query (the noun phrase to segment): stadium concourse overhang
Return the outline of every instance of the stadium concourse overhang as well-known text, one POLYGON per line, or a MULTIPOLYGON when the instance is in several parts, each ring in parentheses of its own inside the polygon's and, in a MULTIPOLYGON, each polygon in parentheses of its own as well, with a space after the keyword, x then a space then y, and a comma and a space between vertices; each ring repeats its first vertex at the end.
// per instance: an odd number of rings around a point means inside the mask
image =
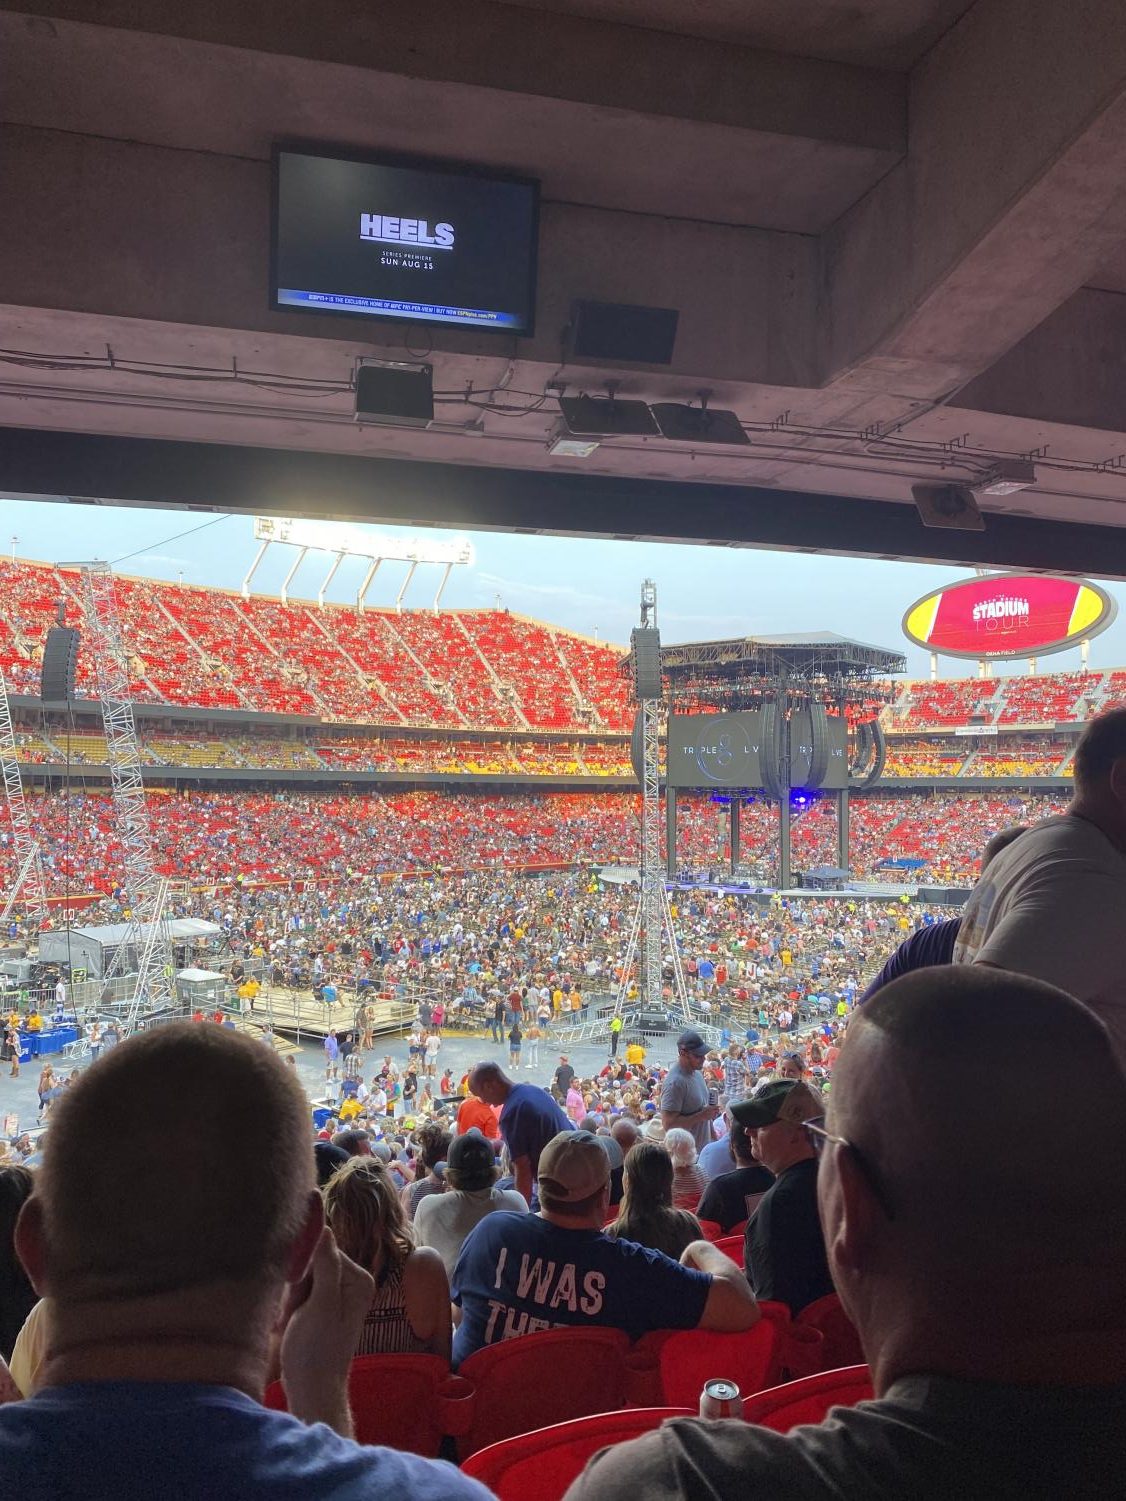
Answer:
POLYGON ((695 0, 431 0, 412 6, 204 0, 0 0, 0 172, 7 210, 0 254, 0 493, 381 522, 759 546, 1126 577, 1126 10, 1119 0, 852 0, 695 0), (542 185, 535 332, 528 337, 270 307, 271 148, 284 140, 466 163, 538 179, 542 185), (622 398, 725 408, 738 416, 747 444, 609 436, 585 459, 550 453, 562 395, 602 392, 611 381, 622 398), (667 364, 574 357, 568 333, 575 298, 678 310, 677 338, 667 364), (429 428, 356 423, 354 381, 359 360, 431 364, 437 408, 429 428), (911 486, 939 482, 974 487, 985 530, 923 527, 911 486), (997 468, 1021 459, 1035 471, 1025 487, 998 494, 997 468))

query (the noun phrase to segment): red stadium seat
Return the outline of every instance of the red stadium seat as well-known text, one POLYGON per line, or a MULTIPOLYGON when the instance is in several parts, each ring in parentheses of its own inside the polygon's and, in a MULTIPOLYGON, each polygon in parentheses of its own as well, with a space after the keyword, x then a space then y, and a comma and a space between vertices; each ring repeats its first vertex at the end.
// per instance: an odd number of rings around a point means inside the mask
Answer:
POLYGON ((786 1369, 787 1329, 767 1316, 749 1330, 737 1333, 721 1333, 703 1330, 677 1331, 662 1343, 658 1355, 662 1399, 668 1404, 697 1406, 705 1381, 715 1378, 734 1380, 743 1395, 756 1392, 777 1382, 786 1369))
POLYGON ((833 1406, 852 1406, 862 1401, 870 1400, 874 1394, 868 1367, 864 1364, 824 1371, 755 1394, 743 1401, 743 1419, 783 1433, 796 1426, 821 1422, 833 1406))
POLYGON ((697 1408, 647 1407, 599 1414, 547 1427, 493 1444, 471 1456, 461 1467, 464 1473, 486 1485, 502 1501, 558 1501, 594 1454, 605 1447, 640 1436, 670 1418, 696 1415, 697 1408))
POLYGON ((723 1237, 723 1230, 719 1223, 711 1220, 699 1219, 698 1222, 704 1237, 710 1241, 716 1242, 723 1237))
POLYGON ((795 1321, 796 1325, 819 1331, 823 1339, 821 1370, 828 1370, 864 1363, 865 1358, 856 1329, 844 1311, 838 1295, 833 1293, 815 1301, 799 1312, 795 1321))
POLYGON ((628 1336, 618 1329, 577 1327, 554 1329, 507 1340, 481 1349, 462 1362, 458 1374, 474 1386, 476 1393, 470 1425, 459 1438, 458 1451, 462 1458, 500 1440, 541 1427, 551 1420, 564 1421, 598 1412, 612 1411, 624 1405, 627 1397, 626 1357, 630 1347, 628 1336))
MULTIPOLYGON (((475 1400, 471 1385, 460 1376, 451 1375, 449 1364, 438 1356, 412 1354, 360 1356, 353 1360, 349 1372, 349 1395, 357 1442, 384 1445, 435 1458, 446 1434, 456 1435, 468 1426, 475 1400)), ((263 1399, 265 1407, 287 1411, 286 1394, 280 1381, 270 1384, 263 1399)))

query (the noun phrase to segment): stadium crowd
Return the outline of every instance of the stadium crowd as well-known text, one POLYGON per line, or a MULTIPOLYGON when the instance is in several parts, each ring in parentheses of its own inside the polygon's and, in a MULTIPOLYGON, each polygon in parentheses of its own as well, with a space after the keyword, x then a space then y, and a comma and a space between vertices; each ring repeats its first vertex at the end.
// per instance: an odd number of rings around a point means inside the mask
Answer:
MULTIPOLYGON (((555 865, 635 863, 640 849, 636 795, 621 793, 471 793, 459 791, 354 792, 193 790, 176 793, 152 789, 157 868, 181 889, 195 889, 250 882, 319 882, 344 879, 356 871, 381 874, 503 865, 507 869, 555 865)), ((863 879, 895 870, 894 861, 908 860, 917 879, 966 885, 976 876, 980 849, 993 831, 1058 811, 1066 804, 1057 794, 898 794, 854 799, 852 813, 852 870, 863 879)), ((109 797, 102 792, 28 794, 53 896, 107 893, 121 858, 109 797)), ((725 809, 703 797, 684 797, 679 810, 678 857, 685 871, 723 870, 727 839, 725 809)), ((832 801, 813 799, 794 810, 793 841, 795 870, 836 863, 836 813, 832 801)), ((742 874, 754 881, 770 885, 775 879, 776 813, 767 802, 746 803, 742 823, 742 874)), ((12 880, 18 867, 4 809, 0 814, 0 880, 12 880)))
MULTIPOLYGON (((12 1370, 0 1407, 0 1494, 140 1498, 167 1472, 185 1497, 484 1496, 504 1454, 477 1438, 488 1422, 505 1437, 627 1400, 625 1350, 667 1413, 633 1415, 633 1442, 592 1442, 571 1459, 572 1501, 691 1495, 729 1501, 752 1490, 813 1498, 914 1494, 922 1498, 1104 1496, 1126 1457, 1126 1197, 1119 1158, 1126 1121, 1126 1018, 1117 927, 1126 895, 1126 710, 1092 722, 1076 751, 1076 796, 1067 810, 995 842, 963 913, 933 928, 943 959, 894 905, 830 900, 753 909, 748 898, 695 891, 677 899, 698 1002, 805 968, 840 999, 829 1006, 756 1007, 719 1050, 686 1026, 670 1066, 654 1066, 638 1039, 609 1037, 606 1065, 580 1080, 563 1052, 548 1089, 520 1081, 513 1035, 544 989, 515 982, 552 960, 557 978, 628 898, 585 877, 543 878, 536 904, 519 885, 462 876, 474 930, 452 917, 443 881, 388 883, 391 964, 454 961, 471 985, 491 966, 510 1063, 485 1056, 458 1081, 446 1072, 429 1118, 419 1124, 389 1108, 412 1069, 338 1067, 359 1110, 311 1109, 292 1069, 260 1041, 206 1021, 160 1025, 110 1047, 55 1100, 39 1163, 0 1172, 0 1321, 12 1370), (682 1369, 727 1376, 759 1345, 781 1350, 766 1382, 828 1352, 829 1328, 863 1365, 800 1385, 807 1425, 695 1419, 669 1396, 682 1369), (429 1358, 467 1405, 419 1454, 369 1437, 401 1419, 404 1360, 429 1358), (891 955, 880 978, 858 994, 858 942, 891 955), (498 1373, 524 1349, 524 1381, 497 1409, 498 1373), (350 1382, 385 1357, 376 1398, 350 1382), (826 1390, 849 1391, 825 1423, 826 1390), (437 1458, 443 1431, 462 1471, 437 1458)), ((519 1445, 540 1496, 564 1491, 552 1434, 526 1434, 519 1445)), ((251 948, 270 933, 254 891, 221 915, 251 948)), ((438 1423, 436 1388, 406 1404, 416 1432, 438 1423)), ((273 913, 288 934, 303 931, 301 905, 273 913)), ((745 1416, 786 1398, 748 1392, 745 1416)), ((350 924, 353 914, 322 905, 320 924, 350 924)))

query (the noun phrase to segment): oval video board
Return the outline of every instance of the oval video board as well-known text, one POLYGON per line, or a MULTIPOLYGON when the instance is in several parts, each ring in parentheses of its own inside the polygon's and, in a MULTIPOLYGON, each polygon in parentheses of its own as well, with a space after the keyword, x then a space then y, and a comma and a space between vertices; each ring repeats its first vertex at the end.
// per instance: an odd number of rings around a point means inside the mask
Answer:
POLYGON ((954 657, 999 659, 1036 656, 1064 650, 1107 629, 1117 614, 1116 602, 1100 587, 1085 581, 1054 576, 1007 574, 973 579, 949 585, 922 598, 910 607, 903 618, 903 631, 911 641, 933 652, 954 657))

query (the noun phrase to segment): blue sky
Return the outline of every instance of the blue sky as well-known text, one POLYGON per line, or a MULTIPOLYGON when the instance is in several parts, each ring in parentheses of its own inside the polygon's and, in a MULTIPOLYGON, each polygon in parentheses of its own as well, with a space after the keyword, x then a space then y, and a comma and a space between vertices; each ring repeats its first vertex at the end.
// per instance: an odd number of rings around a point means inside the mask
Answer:
MULTIPOLYGON (((641 582, 651 576, 657 585, 659 623, 665 642, 826 629, 907 654, 909 673, 922 677, 928 670, 928 654, 906 643, 899 626, 906 607, 933 588, 971 573, 948 568, 761 551, 504 535, 488 532, 437 533, 421 529, 421 538, 466 537, 474 545, 474 564, 455 568, 442 600, 448 606, 491 607, 499 600, 511 610, 623 645, 637 619, 641 582)), ((6 557, 16 536, 16 556, 53 562, 137 555, 120 564, 120 571, 171 580, 238 589, 256 551, 251 517, 210 518, 194 513, 0 500, 0 549, 6 557)), ((1126 611, 1091 647, 1092 667, 1126 665, 1126 611)), ((295 556, 291 548, 273 545, 254 579, 255 592, 276 593, 295 556)), ((290 589, 295 596, 314 598, 328 569, 331 556, 310 554, 290 589)), ((337 574, 326 597, 342 602, 354 597, 366 567, 359 559, 347 559, 337 574)), ((369 594, 370 604, 392 604, 407 565, 387 563, 369 594)), ((403 602, 420 607, 430 603, 441 576, 438 567, 420 567, 403 602)), ((1078 670, 1078 649, 1040 660, 1042 670, 1078 670)), ((943 658, 939 671, 945 676, 966 676, 974 664, 943 658)), ((412 536, 410 528, 375 527, 360 529, 395 536, 412 536)), ((1109 592, 1124 605, 1126 587, 1109 583, 1109 592)), ((997 668, 1024 672, 1023 662, 997 668)))

